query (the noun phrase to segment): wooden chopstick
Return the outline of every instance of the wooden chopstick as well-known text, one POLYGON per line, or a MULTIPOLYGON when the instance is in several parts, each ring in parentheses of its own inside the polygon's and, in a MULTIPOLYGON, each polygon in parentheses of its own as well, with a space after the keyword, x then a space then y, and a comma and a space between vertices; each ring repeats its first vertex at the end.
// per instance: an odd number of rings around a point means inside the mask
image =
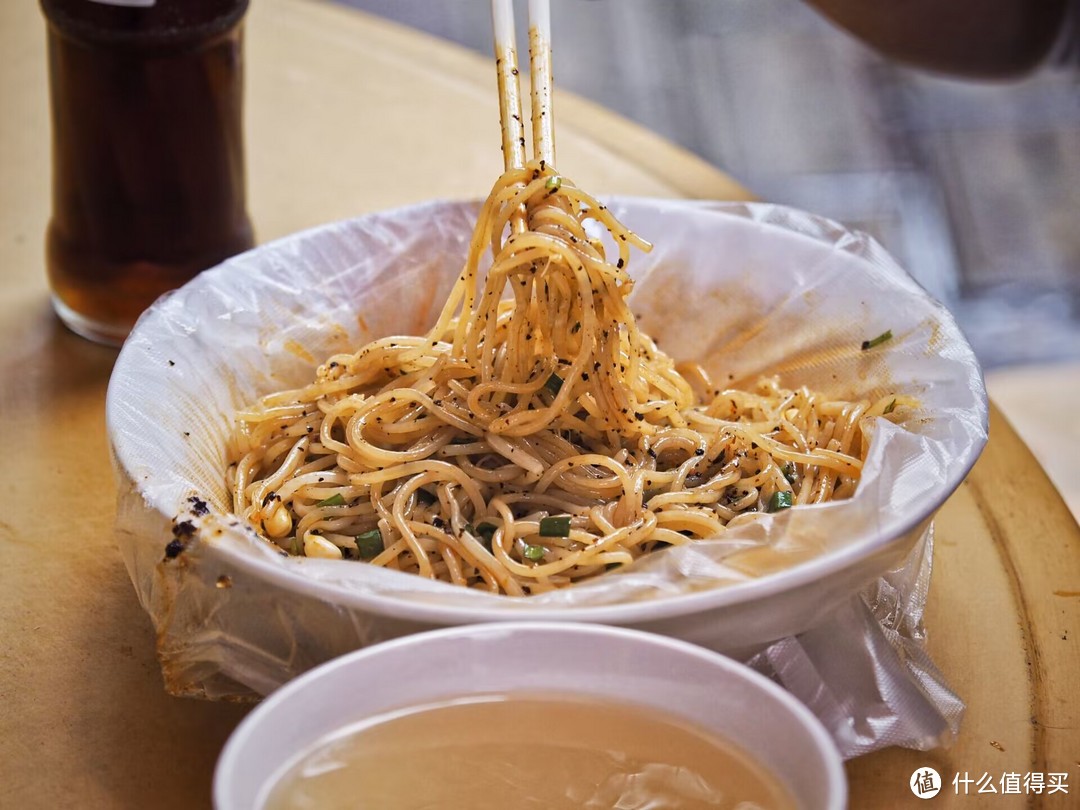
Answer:
MULTIPOLYGON (((517 58, 513 0, 492 0, 492 17, 497 73, 504 170, 522 169, 526 162, 526 149, 517 58)), ((552 111, 552 67, 549 0, 529 0, 532 139, 534 159, 545 162, 547 166, 554 166, 554 125, 552 111)), ((522 206, 510 216, 511 233, 520 234, 528 229, 524 210, 522 206)))
POLYGON ((529 0, 529 39, 532 131, 534 159, 545 161, 548 166, 553 166, 555 161, 554 128, 552 109, 552 64, 550 11, 549 0, 529 0))
POLYGON ((492 14, 500 109, 504 169, 508 171, 525 166, 525 140, 516 49, 516 38, 514 26, 513 0, 492 0, 492 14))

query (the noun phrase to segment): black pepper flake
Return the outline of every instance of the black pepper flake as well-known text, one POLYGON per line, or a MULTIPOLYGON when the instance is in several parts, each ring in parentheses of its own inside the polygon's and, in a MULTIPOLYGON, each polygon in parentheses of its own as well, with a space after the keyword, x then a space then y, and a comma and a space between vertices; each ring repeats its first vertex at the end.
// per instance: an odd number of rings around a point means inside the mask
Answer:
POLYGON ((172 360, 168 360, 167 362, 170 367, 171 367, 175 366, 175 362, 172 360))
POLYGON ((583 380, 587 382, 589 380, 589 376, 587 372, 583 372, 581 376, 583 380))
POLYGON ((517 67, 513 68, 512 67, 511 74, 515 76, 519 75, 519 71, 517 67))
POLYGON ((197 496, 191 496, 188 500, 192 507, 192 513, 197 516, 203 516, 209 513, 208 504, 197 496))
POLYGON ((197 530, 194 524, 190 521, 182 521, 173 525, 172 532, 174 537, 180 540, 189 539, 195 535, 197 530))
POLYGON ((694 452, 695 457, 696 456, 703 456, 705 452, 703 448, 696 448, 694 452))
POLYGON ((619 258, 616 265, 619 269, 623 268, 625 263, 623 258, 619 258))
POLYGON ((178 539, 173 539, 165 546, 165 559, 175 559, 179 554, 183 552, 185 547, 183 543, 178 539))

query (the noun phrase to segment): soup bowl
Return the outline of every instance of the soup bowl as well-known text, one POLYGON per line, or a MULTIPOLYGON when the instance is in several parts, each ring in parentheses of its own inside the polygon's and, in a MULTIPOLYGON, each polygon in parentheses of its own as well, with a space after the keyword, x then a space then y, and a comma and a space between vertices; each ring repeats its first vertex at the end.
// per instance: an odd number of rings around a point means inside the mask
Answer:
MULTIPOLYGON (((846 800, 846 782, 841 759, 824 728, 802 704, 769 680, 737 662, 695 646, 647 633, 596 625, 523 622, 480 625, 427 632, 373 646, 323 664, 273 693, 241 723, 226 745, 218 761, 213 787, 216 810, 250 810, 263 807, 270 792, 301 753, 341 730, 374 717, 450 699, 497 695, 507 698, 535 695, 612 702, 628 708, 642 708, 692 726, 737 748, 783 785, 800 810, 840 810, 846 800)), ((656 761, 664 761, 665 751, 656 751, 656 761)), ((477 770, 492 763, 476 762, 477 770)), ((358 785, 357 802, 364 794, 358 785)))
POLYGON ((809 386, 831 397, 850 399, 904 394, 920 403, 900 425, 877 419, 858 490, 850 500, 784 510, 726 532, 722 537, 655 552, 620 570, 564 590, 520 599, 494 595, 351 561, 290 557, 265 541, 233 513, 225 481, 226 443, 237 411, 272 391, 304 385, 324 358, 389 334, 422 334, 432 325, 463 261, 477 209, 476 203, 434 202, 316 228, 256 249, 204 274, 156 303, 139 321, 117 359, 108 394, 107 421, 118 485, 117 541, 140 599, 154 621, 166 687, 174 693, 218 697, 265 694, 317 664, 369 644, 424 630, 471 623, 531 620, 604 623, 652 631, 738 656, 813 626, 846 599, 905 558, 942 504, 972 466, 987 438, 987 402, 978 363, 952 318, 871 239, 809 214, 777 206, 616 198, 609 210, 657 247, 628 266, 636 282, 630 301, 641 325, 676 360, 693 360, 732 386, 750 385, 762 375, 774 375, 787 387, 809 386), (887 332, 892 338, 868 351, 862 343, 887 332))

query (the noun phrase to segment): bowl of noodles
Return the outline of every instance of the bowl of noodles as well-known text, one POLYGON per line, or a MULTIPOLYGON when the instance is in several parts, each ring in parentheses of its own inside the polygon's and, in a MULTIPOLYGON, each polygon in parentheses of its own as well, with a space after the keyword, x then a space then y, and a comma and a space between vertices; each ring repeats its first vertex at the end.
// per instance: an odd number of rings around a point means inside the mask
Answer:
POLYGON ((117 537, 136 590, 155 623, 166 684, 172 692, 216 697, 267 692, 326 659, 381 640, 440 626, 519 619, 602 622, 658 632, 738 655, 811 627, 843 600, 903 560, 976 459, 986 439, 987 405, 978 363, 955 323, 873 240, 812 215, 775 205, 616 199, 602 205, 545 164, 532 164, 503 176, 485 203, 434 202, 315 228, 236 257, 161 300, 143 316, 120 354, 109 390, 107 418, 120 490, 117 537))

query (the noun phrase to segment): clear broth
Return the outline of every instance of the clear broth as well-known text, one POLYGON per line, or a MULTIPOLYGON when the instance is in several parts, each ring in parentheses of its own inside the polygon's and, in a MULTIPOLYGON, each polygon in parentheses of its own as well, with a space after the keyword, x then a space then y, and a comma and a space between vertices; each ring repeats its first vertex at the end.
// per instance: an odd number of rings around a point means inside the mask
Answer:
POLYGON ((787 789, 768 771, 733 744, 670 715, 637 706, 558 697, 489 695, 415 707, 372 719, 326 737, 301 754, 272 786, 264 810, 295 810, 299 808, 379 808, 385 810, 504 810, 508 808, 546 810, 695 810, 699 808, 741 810, 794 810, 796 805, 787 789))

